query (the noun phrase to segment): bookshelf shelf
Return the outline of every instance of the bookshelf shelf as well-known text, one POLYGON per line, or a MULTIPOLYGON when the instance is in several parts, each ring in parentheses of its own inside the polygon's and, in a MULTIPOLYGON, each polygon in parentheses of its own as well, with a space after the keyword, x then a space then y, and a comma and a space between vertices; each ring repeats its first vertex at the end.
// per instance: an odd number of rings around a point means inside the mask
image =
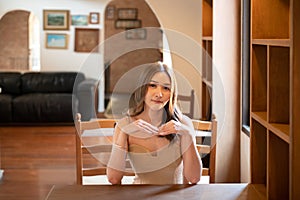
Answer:
POLYGON ((250 82, 251 94, 251 118, 250 122, 251 130, 251 182, 254 184, 261 184, 265 186, 265 196, 269 199, 289 199, 289 185, 290 155, 289 151, 290 139, 290 113, 291 61, 290 63, 291 55, 290 22, 290 0, 251 0, 251 59, 251 78, 250 82))
POLYGON ((288 39, 253 39, 252 42, 252 44, 263 45, 278 46, 286 47, 290 47, 290 40, 288 39))
POLYGON ((213 24, 212 26, 213 20, 213 1, 211 0, 203 0, 202 3, 202 45, 203 49, 202 58, 202 95, 201 99, 202 103, 201 102, 202 108, 201 106, 202 111, 201 118, 203 120, 211 120, 212 100, 212 86, 213 82, 212 77, 212 67, 213 69, 212 63, 213 57, 212 59, 213 49, 213 35, 212 37, 213 29, 212 31, 213 24))

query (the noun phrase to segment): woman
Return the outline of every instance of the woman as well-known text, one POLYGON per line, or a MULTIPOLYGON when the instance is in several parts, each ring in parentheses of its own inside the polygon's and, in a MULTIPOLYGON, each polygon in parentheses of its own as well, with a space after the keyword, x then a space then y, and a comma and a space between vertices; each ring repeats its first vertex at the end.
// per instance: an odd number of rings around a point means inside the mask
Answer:
POLYGON ((128 116, 120 120, 116 126, 113 141, 113 150, 108 164, 107 173, 108 180, 112 184, 120 184, 125 171, 125 162, 127 154, 136 175, 133 183, 148 184, 178 184, 182 183, 183 178, 190 183, 195 184, 200 180, 202 168, 202 162, 195 145, 195 139, 193 126, 191 120, 187 116, 183 115, 177 107, 177 91, 175 78, 171 69, 160 62, 149 64, 140 77, 137 88, 132 95, 129 102, 128 116))

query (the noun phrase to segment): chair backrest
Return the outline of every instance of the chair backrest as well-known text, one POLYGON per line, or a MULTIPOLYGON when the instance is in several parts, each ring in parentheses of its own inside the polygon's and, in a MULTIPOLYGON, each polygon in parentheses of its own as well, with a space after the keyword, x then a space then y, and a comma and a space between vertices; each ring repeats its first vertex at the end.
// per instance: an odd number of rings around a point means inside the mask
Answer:
MULTIPOLYGON (((77 132, 76 137, 76 166, 77 184, 83 185, 83 176, 87 176, 106 175, 106 165, 110 155, 112 147, 112 141, 113 131, 116 121, 115 119, 96 119, 88 121, 81 121, 81 115, 77 112, 75 124, 77 132)), ((128 173, 124 175, 134 175, 134 173, 128 173)))
POLYGON ((184 114, 191 118, 195 117, 194 116, 194 103, 195 99, 194 90, 191 90, 191 91, 190 95, 178 95, 177 98, 178 103, 183 113, 184 114), (184 110, 185 106, 184 108, 184 103, 188 103, 189 104, 188 109, 188 111, 184 110))
POLYGON ((213 116, 212 121, 205 121, 193 119, 192 120, 194 128, 196 131, 196 146, 199 153, 202 158, 204 154, 205 155, 209 155, 209 162, 208 167, 204 167, 202 171, 202 175, 205 176, 209 176, 209 182, 211 183, 215 183, 215 169, 216 163, 217 133, 217 121, 215 117, 216 116, 213 116), (208 143, 205 141, 209 141, 208 143))

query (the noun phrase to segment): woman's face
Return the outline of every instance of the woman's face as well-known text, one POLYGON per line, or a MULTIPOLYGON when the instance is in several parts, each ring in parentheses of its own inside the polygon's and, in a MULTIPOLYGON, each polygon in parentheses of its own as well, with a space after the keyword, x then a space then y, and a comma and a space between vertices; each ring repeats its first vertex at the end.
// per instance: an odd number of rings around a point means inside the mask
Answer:
POLYGON ((157 72, 151 79, 148 85, 147 92, 145 96, 145 105, 152 110, 160 110, 166 105, 170 98, 171 86, 171 82, 169 76, 164 72, 157 72))

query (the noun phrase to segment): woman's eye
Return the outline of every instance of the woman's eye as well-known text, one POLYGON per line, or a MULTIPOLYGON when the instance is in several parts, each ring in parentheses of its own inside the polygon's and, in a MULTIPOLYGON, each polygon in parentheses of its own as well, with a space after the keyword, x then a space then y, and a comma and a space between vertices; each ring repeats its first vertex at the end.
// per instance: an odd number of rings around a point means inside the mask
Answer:
POLYGON ((149 87, 154 88, 156 87, 156 84, 149 84, 149 87))
POLYGON ((170 88, 168 87, 164 87, 164 90, 166 90, 170 91, 170 88))

